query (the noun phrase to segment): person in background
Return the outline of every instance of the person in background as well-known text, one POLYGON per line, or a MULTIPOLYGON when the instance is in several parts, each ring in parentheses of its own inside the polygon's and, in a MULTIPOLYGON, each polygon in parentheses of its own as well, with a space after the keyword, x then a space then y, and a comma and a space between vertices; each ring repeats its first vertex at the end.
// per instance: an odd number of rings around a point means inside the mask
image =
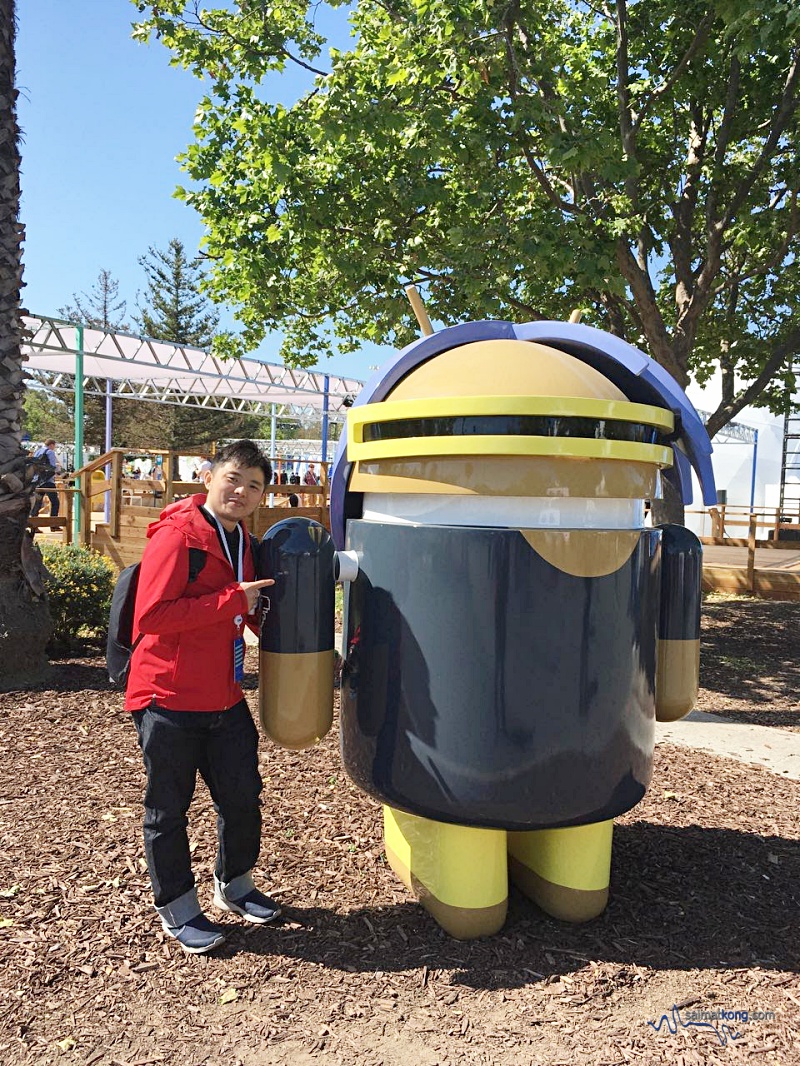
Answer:
MULTIPOLYGON (((314 462, 310 462, 304 475, 303 480, 304 484, 308 486, 315 486, 319 483, 315 470, 314 462)), ((303 496, 303 504, 306 506, 313 506, 317 501, 313 495, 307 494, 303 496)), ((298 475, 298 484, 300 479, 298 475)))
POLYGON ((36 492, 31 511, 32 518, 38 516, 43 500, 43 496, 47 496, 50 502, 50 516, 54 518, 59 516, 59 496, 55 488, 55 475, 62 472, 62 468, 55 451, 55 440, 50 439, 34 453, 34 458, 44 459, 49 465, 49 470, 45 470, 40 476, 36 487, 53 490, 42 493, 36 492))
POLYGON ((304 483, 307 485, 318 485, 318 479, 315 470, 314 463, 309 463, 307 470, 304 476, 304 483))
POLYGON ((299 497, 293 493, 288 498, 288 502, 290 507, 294 508, 299 506, 299 497))
POLYGON ((152 493, 153 495, 153 506, 157 506, 163 499, 162 483, 164 476, 162 460, 159 456, 152 465, 150 477, 153 481, 160 483, 157 485, 153 485, 152 493))

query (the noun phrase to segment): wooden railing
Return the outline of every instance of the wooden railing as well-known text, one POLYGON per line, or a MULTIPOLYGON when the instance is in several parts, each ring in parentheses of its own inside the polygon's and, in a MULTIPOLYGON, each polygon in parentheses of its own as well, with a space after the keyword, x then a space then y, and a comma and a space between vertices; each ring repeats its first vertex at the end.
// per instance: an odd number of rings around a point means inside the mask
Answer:
POLYGON ((78 492, 76 488, 64 484, 61 479, 57 478, 54 487, 39 488, 35 490, 38 496, 42 496, 55 491, 59 498, 59 513, 57 517, 36 515, 28 517, 28 528, 34 532, 40 529, 47 529, 64 532, 64 541, 72 544, 74 519, 73 514, 74 499, 78 492))
POLYGON ((91 527, 92 501, 95 496, 110 493, 109 530, 112 536, 118 536, 120 527, 120 514, 122 503, 122 466, 126 452, 122 449, 114 448, 72 473, 71 477, 78 490, 79 508, 79 520, 77 533, 78 544, 89 545, 91 541, 91 527), (97 480, 92 475, 97 471, 105 471, 106 465, 110 465, 110 477, 97 480))
POLYGON ((766 508, 755 510, 743 506, 719 504, 705 509, 687 509, 686 514, 707 516, 710 524, 710 533, 701 532, 700 538, 704 543, 735 547, 747 547, 755 529, 756 546, 782 549, 797 549, 800 545, 800 512, 795 513, 794 509, 766 508), (786 536, 786 532, 796 534, 797 538, 786 536), (735 534, 741 530, 741 537, 735 534))
POLYGON ((749 593, 758 596, 785 599, 800 599, 800 573, 782 568, 779 564, 756 567, 756 549, 767 549, 800 551, 800 515, 792 508, 781 509, 775 508, 755 510, 740 506, 720 504, 703 510, 687 510, 686 515, 703 515, 710 524, 710 536, 701 531, 700 540, 706 545, 734 548, 746 548, 745 562, 734 563, 719 561, 704 564, 704 587, 749 593))
MULTIPOLYGON (((132 539, 138 544, 148 523, 156 517, 155 508, 165 506, 180 498, 206 490, 201 480, 184 481, 178 479, 178 458, 187 453, 171 451, 151 451, 147 454, 161 457, 163 479, 133 478, 124 473, 125 456, 132 454, 130 449, 113 448, 69 475, 72 484, 59 489, 68 503, 63 520, 67 527, 67 541, 71 542, 75 511, 79 513, 75 539, 82 545, 94 545, 101 550, 108 550, 111 542, 132 539), (95 522, 96 532, 92 532, 94 501, 107 493, 109 497, 108 519, 102 523, 95 522)), ((302 505, 291 513, 311 517, 327 525, 328 479, 329 463, 319 463, 320 483, 316 485, 296 484, 270 484, 266 491, 267 502, 272 496, 273 506, 261 506, 249 524, 259 535, 279 518, 288 517, 289 497, 296 494, 302 505)), ((31 526, 46 527, 62 523, 60 515, 55 521, 31 519, 31 526)))

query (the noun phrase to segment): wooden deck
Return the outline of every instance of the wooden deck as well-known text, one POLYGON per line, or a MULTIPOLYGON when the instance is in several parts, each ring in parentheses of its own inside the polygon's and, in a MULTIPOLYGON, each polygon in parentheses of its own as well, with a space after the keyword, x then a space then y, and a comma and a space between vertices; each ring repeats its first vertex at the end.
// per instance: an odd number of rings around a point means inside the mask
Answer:
MULTIPOLYGON (((777 550, 771 547, 755 547, 755 566, 759 569, 772 569, 785 571, 800 570, 800 546, 788 549, 777 550)), ((721 545, 704 545, 703 550, 704 565, 740 567, 748 565, 748 547, 721 545)))
POLYGON ((755 547, 751 564, 749 549, 744 546, 704 545, 703 554, 703 589, 753 595, 762 598, 784 600, 800 600, 800 548, 755 547))
MULTIPOLYGON (((121 511, 119 537, 112 536, 108 524, 102 521, 97 523, 91 534, 91 546, 110 558, 119 569, 140 561, 147 541, 147 527, 158 518, 159 510, 149 506, 130 505, 123 507, 121 511)), ((256 511, 255 522, 248 523, 252 532, 260 539, 271 526, 287 518, 300 516, 310 518, 329 528, 327 507, 269 507, 265 506, 256 511)))
MULTIPOLYGON (((177 468, 175 453, 164 453, 165 481, 126 478, 122 472, 123 449, 113 449, 76 473, 76 485, 63 488, 62 521, 48 518, 30 519, 30 526, 44 537, 70 541, 72 537, 72 513, 75 497, 80 503, 77 543, 89 544, 106 555, 120 568, 139 561, 145 547, 147 526, 156 520, 162 507, 171 500, 203 489, 199 483, 174 481, 168 472, 177 468), (110 522, 106 522, 104 512, 95 510, 108 492, 110 496, 110 522), (111 465, 111 478, 105 481, 104 464, 111 465), (52 526, 62 527, 57 533, 52 526)), ((702 529, 715 535, 704 536, 703 589, 753 595, 764 598, 800 601, 800 539, 787 539, 800 536, 800 514, 787 517, 778 511, 752 512, 720 507, 707 509, 702 529), (746 528, 747 538, 737 537, 746 528)), ((258 509, 249 527, 259 538, 274 524, 293 515, 311 518, 329 529, 328 488, 328 465, 321 463, 322 482, 317 486, 270 485, 268 501, 258 509), (293 509, 287 506, 289 494, 296 494, 304 505, 293 509)))
MULTIPOLYGON (((71 543, 74 537, 78 544, 87 545, 109 557, 119 569, 140 561, 146 544, 148 526, 157 520, 162 509, 172 501, 205 490, 199 481, 181 482, 172 478, 169 472, 177 469, 178 453, 161 452, 165 476, 163 480, 129 478, 124 475, 122 460, 126 452, 122 449, 113 449, 71 475, 73 484, 60 487, 63 518, 29 518, 29 528, 42 538, 71 543), (105 511, 106 497, 109 504, 109 517, 105 511), (111 468, 109 477, 104 476, 107 467, 111 468), (73 524, 73 510, 76 506, 76 519, 73 524)), ((321 482, 316 485, 271 484, 264 502, 246 523, 259 540, 270 527, 289 517, 308 517, 329 529, 328 486, 328 463, 319 463, 321 482), (298 496, 301 506, 289 507, 289 496, 298 496)))

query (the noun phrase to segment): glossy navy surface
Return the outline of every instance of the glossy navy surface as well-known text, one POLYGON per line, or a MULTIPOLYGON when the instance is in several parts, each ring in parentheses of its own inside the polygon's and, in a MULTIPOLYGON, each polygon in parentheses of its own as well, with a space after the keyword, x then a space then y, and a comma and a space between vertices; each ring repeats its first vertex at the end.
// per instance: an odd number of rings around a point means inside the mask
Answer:
POLYGON ((261 594, 262 620, 260 634, 261 651, 288 653, 302 653, 328 651, 334 647, 334 608, 335 586, 333 573, 334 549, 329 533, 319 523, 297 516, 278 523, 266 532, 259 547, 258 572, 260 578, 274 578, 276 584, 261 594))
POLYGON ((702 546, 696 535, 684 526, 673 524, 666 524, 660 527, 662 531, 661 598, 659 625, 659 638, 673 640, 698 640, 700 636, 700 624, 702 581, 702 546))
POLYGON ((342 753, 347 770, 360 787, 385 803, 429 818, 471 825, 521 830, 598 821, 623 813, 642 799, 651 775, 654 734, 655 647, 659 600, 659 530, 644 530, 631 557, 613 574, 593 578, 573 577, 542 559, 517 530, 472 527, 414 526, 350 521, 346 546, 359 552, 360 574, 348 590, 341 718, 342 753))

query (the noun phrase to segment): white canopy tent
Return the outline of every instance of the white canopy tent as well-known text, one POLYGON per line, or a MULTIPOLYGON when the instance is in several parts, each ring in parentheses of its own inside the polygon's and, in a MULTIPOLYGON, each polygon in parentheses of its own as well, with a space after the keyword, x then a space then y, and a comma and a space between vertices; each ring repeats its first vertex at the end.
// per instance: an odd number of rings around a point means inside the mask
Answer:
POLYGON ((54 392, 74 392, 79 372, 84 394, 132 398, 147 401, 244 413, 261 413, 296 418, 314 411, 327 412, 332 420, 340 420, 362 387, 362 381, 250 359, 224 361, 200 349, 72 324, 53 318, 29 316, 23 319, 29 334, 23 345, 29 379, 54 392))
MULTIPOLYGON (((49 391, 75 393, 75 466, 83 466, 83 413, 84 395, 94 395, 106 398, 106 452, 111 448, 112 399, 118 397, 204 409, 223 410, 239 413, 262 413, 271 415, 273 442, 277 418, 298 418, 316 411, 322 416, 323 460, 327 458, 328 420, 341 420, 364 384, 357 380, 248 359, 224 361, 201 349, 75 324, 43 316, 26 316, 23 320, 27 334, 22 346, 28 379, 49 391)), ((80 521, 80 500, 76 501, 75 517, 76 531, 80 521)))

